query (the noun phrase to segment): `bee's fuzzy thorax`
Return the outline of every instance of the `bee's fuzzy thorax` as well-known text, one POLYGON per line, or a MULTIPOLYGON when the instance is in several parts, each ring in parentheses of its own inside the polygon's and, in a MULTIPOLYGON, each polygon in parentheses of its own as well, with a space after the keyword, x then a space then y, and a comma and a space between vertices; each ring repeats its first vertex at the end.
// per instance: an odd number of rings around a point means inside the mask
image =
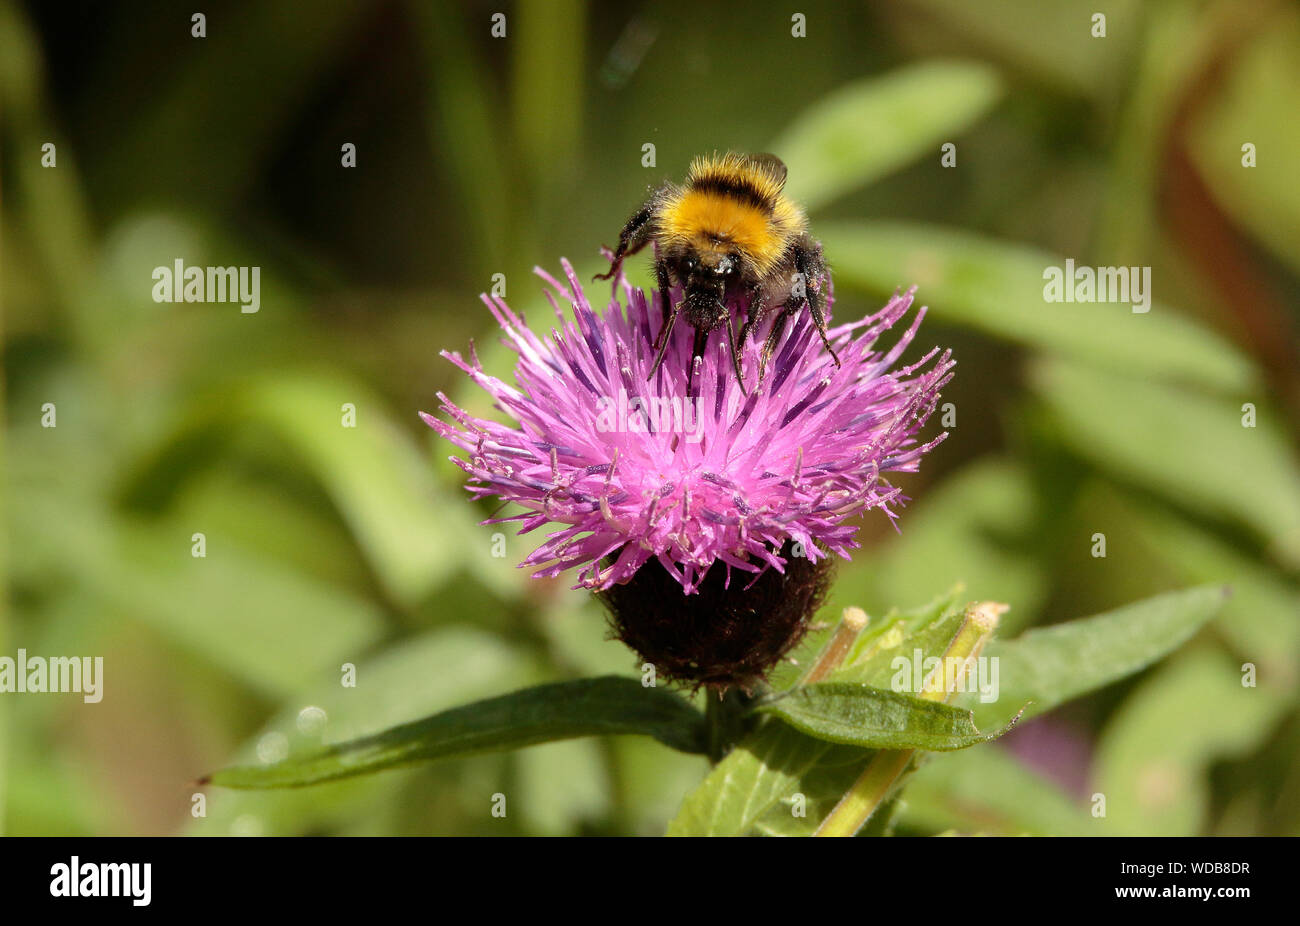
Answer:
POLYGON ((802 211, 782 193, 784 176, 767 163, 730 152, 696 158, 692 163, 684 186, 667 188, 658 215, 659 233, 664 243, 681 245, 705 254, 738 250, 749 260, 760 275, 768 273, 779 262, 793 238, 805 230, 806 222, 802 211))

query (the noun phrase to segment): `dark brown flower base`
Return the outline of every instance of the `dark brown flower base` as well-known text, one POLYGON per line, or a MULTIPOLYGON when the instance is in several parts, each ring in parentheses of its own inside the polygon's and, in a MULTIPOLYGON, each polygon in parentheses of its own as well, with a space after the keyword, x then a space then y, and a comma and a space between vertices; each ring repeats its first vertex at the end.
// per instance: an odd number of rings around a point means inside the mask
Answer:
POLYGON ((724 691, 734 686, 751 692, 771 668, 800 642, 825 595, 831 571, 829 557, 812 564, 807 558, 790 556, 789 544, 781 551, 787 562, 784 574, 770 568, 749 588, 753 575, 732 569, 730 588, 723 588, 727 573, 722 563, 714 563, 695 595, 684 595, 681 587, 656 560, 649 560, 627 583, 610 588, 598 594, 610 614, 615 635, 655 667, 656 676, 724 691))

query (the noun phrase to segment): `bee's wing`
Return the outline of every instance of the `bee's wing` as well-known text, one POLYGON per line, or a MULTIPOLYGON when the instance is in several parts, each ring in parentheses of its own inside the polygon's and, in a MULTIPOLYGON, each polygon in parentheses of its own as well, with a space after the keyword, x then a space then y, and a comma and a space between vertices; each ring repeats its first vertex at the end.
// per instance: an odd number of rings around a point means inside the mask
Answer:
POLYGON ((766 172, 777 179, 778 183, 783 187, 787 176, 787 169, 785 164, 775 155, 768 153, 747 154, 744 159, 751 164, 766 172))

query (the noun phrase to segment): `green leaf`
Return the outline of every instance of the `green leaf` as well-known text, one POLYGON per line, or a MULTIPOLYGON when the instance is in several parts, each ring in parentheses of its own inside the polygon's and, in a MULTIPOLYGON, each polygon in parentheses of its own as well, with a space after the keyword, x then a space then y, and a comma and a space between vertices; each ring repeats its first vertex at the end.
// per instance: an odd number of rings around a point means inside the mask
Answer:
POLYGON ((1260 666, 1261 686, 1274 682, 1288 687, 1300 681, 1300 623, 1295 619, 1300 612, 1300 591, 1234 546, 1205 531, 1187 519, 1165 512, 1126 493, 1117 500, 1128 516, 1133 535, 1173 569, 1180 580, 1190 583, 1230 583, 1232 591, 1214 627, 1242 655, 1260 666))
POLYGON ((987 704, 979 703, 980 694, 968 693, 959 696, 955 703, 973 708, 981 725, 1007 722, 1027 702, 1026 717, 1040 714, 1060 704, 1132 674, 1153 663, 1182 644, 1221 609, 1228 590, 1222 586, 1207 586, 1155 596, 1096 616, 1031 630, 1012 641, 993 640, 985 649, 984 655, 997 661, 1001 689, 997 700, 987 704))
POLYGON ((965 619, 965 608, 957 604, 958 596, 964 593, 964 588, 959 586, 924 607, 905 612, 894 611, 861 634, 841 666, 832 673, 830 680, 856 682, 880 688, 889 688, 896 673, 893 663, 898 655, 903 654, 910 660, 918 649, 923 658, 943 655, 965 619))
POLYGON ((808 209, 815 209, 928 153, 938 159, 940 143, 956 136, 984 115, 1002 95, 1002 84, 995 70, 981 63, 969 61, 929 61, 899 69, 885 76, 868 78, 846 85, 811 105, 771 146, 790 166, 788 192, 808 209))
POLYGON ((191 538, 195 525, 167 517, 147 521, 124 517, 116 520, 92 502, 70 509, 59 494, 33 485, 12 508, 13 521, 59 549, 77 568, 76 578, 104 603, 154 628, 264 694, 279 698, 300 690, 324 672, 370 647, 382 632, 383 614, 372 601, 336 586, 316 580, 215 534, 208 535, 206 557, 191 557, 191 538))
MULTIPOLYGON (((991 641, 981 655, 998 658, 1000 697, 990 704, 980 704, 981 693, 959 694, 956 706, 973 709, 979 725, 987 729, 1005 724, 1029 701, 1025 715, 1037 714, 1144 668, 1180 645, 1220 608, 1224 595, 1223 587, 1208 587, 1164 594, 1098 616, 1032 631, 1011 642, 991 641)), ((753 831, 782 832, 786 827, 781 806, 799 792, 808 798, 808 813, 827 808, 854 782, 873 752, 855 747, 829 744, 770 719, 737 746, 686 799, 669 828, 669 835, 743 835, 753 831)), ((885 621, 862 637, 849 665, 831 677, 833 682, 851 678, 881 687, 888 684, 891 661, 900 652, 910 653, 923 640, 922 656, 941 655, 956 629, 949 596, 926 609, 885 621)))
MULTIPOLYGON (((775 836, 811 836, 860 775, 864 767, 877 752, 844 745, 833 745, 828 749, 823 748, 815 754, 815 761, 804 770, 778 799, 768 803, 754 821, 752 829, 761 834, 775 836)), ((825 742, 797 734, 806 743, 825 747, 825 742)), ((874 813, 869 824, 878 822, 874 813)), ((787 728, 787 732, 794 735, 795 731, 787 728)))
POLYGON ((1149 313, 1133 313, 1127 304, 1044 302, 1044 271, 1049 267, 1064 267, 1063 258, 1029 246, 993 240, 972 233, 912 222, 827 222, 817 225, 838 286, 862 289, 879 298, 916 283, 920 302, 931 307, 931 318, 944 323, 964 325, 1016 343, 1120 371, 1141 370, 1146 377, 1179 379, 1222 390, 1247 390, 1255 386, 1257 377, 1249 361, 1229 342, 1159 302, 1152 302, 1149 313))
POLYGON ((1061 438, 1079 455, 1101 468, 1161 494, 1199 515, 1210 513, 1227 520, 1245 523, 1270 540, 1273 554, 1289 566, 1300 566, 1300 466, 1274 411, 1259 402, 1256 427, 1243 427, 1241 402, 1204 395, 1135 377, 1097 371, 1082 365, 1062 362, 1042 362, 1033 368, 1033 386, 1060 421, 1061 438))
POLYGON ((824 682, 798 688, 759 707, 760 711, 774 715, 796 729, 820 740, 866 748, 956 750, 994 739, 1004 731, 983 734, 975 727, 971 713, 942 703, 852 682, 824 682))
MULTIPOLYGON (((704 782, 687 795, 677 815, 669 824, 667 836, 745 835, 751 831, 759 819, 780 801, 798 791, 802 776, 815 767, 822 756, 833 749, 847 749, 805 735, 782 723, 769 721, 747 737, 716 765, 704 782)), ((858 756, 868 755, 861 750, 853 749, 858 756)))
POLYGON ((412 606, 461 569, 470 569, 491 588, 503 589, 506 579, 485 565, 491 558, 475 556, 463 538, 474 533, 472 508, 465 499, 453 496, 435 482, 423 453, 389 415, 383 400, 362 384, 341 377, 279 374, 255 377, 191 407, 185 420, 132 472, 125 492, 130 496, 165 495, 169 484, 187 478, 193 467, 208 465, 217 454, 210 450, 196 454, 195 447, 222 446, 230 432, 264 429, 273 438, 259 454, 289 453, 289 465, 309 472, 329 495, 385 590, 401 603, 412 606), (343 427, 342 418, 345 403, 355 410, 355 427, 343 427))
MULTIPOLYGON (((684 800, 668 829, 668 835, 746 835, 755 829, 760 820, 797 792, 808 794, 809 777, 821 774, 827 767, 834 767, 836 797, 852 783, 873 751, 840 745, 813 738, 782 722, 770 718, 741 741, 684 800)), ((943 654, 961 622, 962 610, 954 605, 957 589, 920 608, 891 614, 864 631, 846 659, 847 666, 832 676, 835 681, 849 681, 885 687, 894 673, 889 664, 896 652, 920 648, 925 656, 943 654)))
MULTIPOLYGON (((268 744, 288 744, 289 756, 321 749, 323 743, 341 742, 372 735, 470 701, 501 695, 519 687, 546 680, 545 669, 528 652, 478 628, 451 624, 414 636, 406 636, 377 652, 354 659, 357 687, 341 686, 337 661, 329 675, 287 697, 277 712, 231 757, 234 764, 255 763, 268 744)), ((361 776, 299 790, 214 790, 208 796, 207 816, 193 819, 186 831, 197 835, 227 835, 252 832, 268 835, 296 835, 325 831, 350 831, 375 823, 375 806, 396 794, 414 789, 428 813, 420 818, 393 821, 392 828, 407 832, 448 832, 462 826, 456 801, 434 801, 441 787, 460 776, 475 774, 488 779, 505 757, 494 754, 420 769, 400 770, 384 776, 361 776)))
POLYGON ((608 677, 539 686, 456 708, 361 739, 338 744, 319 752, 287 759, 274 765, 227 768, 210 776, 213 784, 235 788, 273 788, 296 787, 439 759, 521 748, 530 745, 582 736, 610 734, 644 734, 683 752, 704 752, 703 716, 675 694, 663 689, 645 688, 632 679, 608 677))

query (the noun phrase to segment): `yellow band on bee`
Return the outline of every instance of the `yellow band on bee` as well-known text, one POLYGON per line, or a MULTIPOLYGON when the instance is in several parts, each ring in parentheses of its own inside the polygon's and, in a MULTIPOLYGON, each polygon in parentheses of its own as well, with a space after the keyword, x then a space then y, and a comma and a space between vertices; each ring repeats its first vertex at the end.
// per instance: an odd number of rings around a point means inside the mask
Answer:
POLYGON ((661 236, 665 242, 683 244, 704 252, 737 250, 750 260, 760 274, 766 273, 782 257, 791 236, 802 228, 798 213, 780 198, 772 212, 737 198, 730 193, 685 189, 666 203, 661 214, 661 236))

